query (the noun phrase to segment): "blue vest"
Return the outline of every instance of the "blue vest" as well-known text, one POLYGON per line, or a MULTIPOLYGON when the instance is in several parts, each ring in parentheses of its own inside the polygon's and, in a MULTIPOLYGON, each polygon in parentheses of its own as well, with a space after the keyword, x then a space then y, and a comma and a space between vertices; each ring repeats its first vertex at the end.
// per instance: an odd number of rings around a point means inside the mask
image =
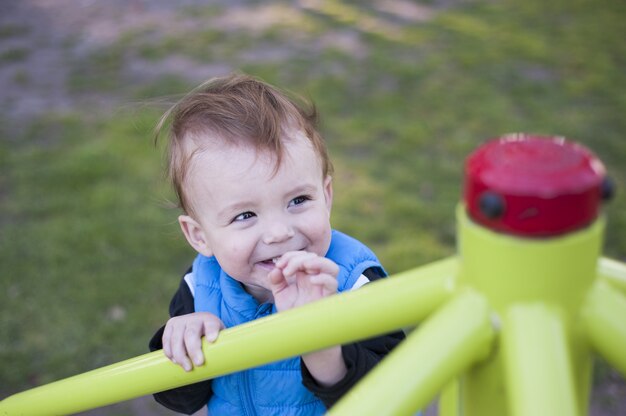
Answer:
MULTIPOLYGON (((327 411, 322 402, 303 386, 302 382, 299 357, 281 361, 213 379, 212 383, 213 395, 208 404, 208 414, 213 415, 274 415, 278 416, 301 415, 322 415, 327 411)), ((274 305, 269 303, 260 304, 249 294, 245 291, 240 283, 229 276, 221 269, 215 258, 198 255, 193 264, 193 284, 195 311, 210 312, 219 317, 227 328, 242 324, 276 312, 274 305)), ((355 239, 333 229, 330 248, 325 256, 339 265, 338 286, 339 292, 351 289, 357 280, 366 269, 377 266, 384 272, 377 258, 371 250, 355 239)))

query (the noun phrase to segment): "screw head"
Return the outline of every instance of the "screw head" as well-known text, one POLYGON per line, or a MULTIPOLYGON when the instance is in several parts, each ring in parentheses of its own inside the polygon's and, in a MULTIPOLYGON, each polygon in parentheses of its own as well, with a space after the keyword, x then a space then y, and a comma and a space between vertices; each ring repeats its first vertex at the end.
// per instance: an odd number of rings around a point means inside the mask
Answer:
POLYGON ((608 201, 612 199, 614 197, 615 193, 615 184, 613 180, 609 177, 605 176, 601 184, 601 196, 603 201, 608 201))
POLYGON ((500 217, 504 214, 505 210, 505 204, 504 200, 502 196, 494 192, 486 191, 479 198, 479 208, 482 214, 486 217, 490 219, 496 219, 500 217))

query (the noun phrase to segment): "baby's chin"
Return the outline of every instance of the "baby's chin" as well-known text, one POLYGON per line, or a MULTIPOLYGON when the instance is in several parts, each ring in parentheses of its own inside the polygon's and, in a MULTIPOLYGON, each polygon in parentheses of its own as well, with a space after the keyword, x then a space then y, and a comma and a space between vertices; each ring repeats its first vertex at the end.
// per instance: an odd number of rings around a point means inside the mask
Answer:
POLYGON ((273 296, 270 288, 269 287, 269 280, 266 276, 267 285, 263 285, 256 283, 248 283, 240 282, 244 288, 246 292, 252 296, 260 303, 273 302, 273 296))

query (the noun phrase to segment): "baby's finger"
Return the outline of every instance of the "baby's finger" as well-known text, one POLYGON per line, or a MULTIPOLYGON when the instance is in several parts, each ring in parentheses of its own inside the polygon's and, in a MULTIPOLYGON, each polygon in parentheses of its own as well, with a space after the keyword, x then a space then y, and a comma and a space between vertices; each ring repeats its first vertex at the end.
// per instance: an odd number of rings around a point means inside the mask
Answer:
POLYGON ((184 338, 185 326, 179 328, 177 327, 173 328, 171 340, 171 350, 172 356, 171 358, 173 362, 180 365, 188 372, 191 368, 191 364, 188 358, 186 348, 184 344, 184 338))
POLYGON ((338 283, 335 277, 331 275, 325 274, 320 274, 318 275, 311 276, 310 281, 313 284, 317 285, 322 286, 327 293, 336 293, 338 288, 338 283))
POLYGON ((163 351, 166 356, 171 359, 172 355, 170 346, 171 342, 171 338, 172 328, 171 324, 168 323, 165 327, 164 332, 162 338, 163 351))
POLYGON ((220 332, 224 327, 223 323, 217 317, 216 320, 210 321, 204 321, 204 329, 205 339, 210 343, 215 342, 220 332))
POLYGON ((303 264, 304 270, 309 274, 328 274, 333 276, 337 276, 339 272, 339 268, 337 264, 330 260, 324 257, 315 256, 314 258, 304 259, 303 264))
POLYGON ((184 341, 183 337, 185 326, 183 323, 177 321, 177 318, 173 318, 168 322, 167 326, 170 327, 169 336, 169 342, 166 344, 164 344, 164 350, 168 350, 168 358, 174 362, 180 364, 180 355, 181 348, 184 352, 184 341))
POLYGON ((270 290, 275 293, 284 289, 288 284, 283 273, 281 269, 275 267, 268 275, 270 286, 270 290))
POLYGON ((285 265, 282 269, 283 274, 286 276, 290 276, 294 275, 297 271, 305 271, 306 269, 304 265, 307 260, 312 261, 318 257, 316 254, 307 252, 297 252, 296 254, 289 256, 289 257, 285 265))
POLYGON ((178 364, 187 372, 191 371, 193 368, 193 366, 190 360, 186 355, 184 358, 182 358, 180 363, 178 364))
POLYGON ((303 255, 310 254, 312 254, 311 253, 304 251, 291 251, 285 253, 276 261, 275 266, 279 268, 283 268, 293 259, 303 255))
POLYGON ((269 272, 268 277, 271 286, 277 286, 281 285, 284 281, 284 277, 281 269, 277 268, 274 268, 273 270, 269 272))
MULTIPOLYGON (((201 338, 199 330, 196 327, 196 325, 188 325, 185 330, 184 335, 184 341, 186 352, 186 356, 190 357, 193 361, 196 366, 201 366, 204 362, 204 356, 202 351, 201 342, 201 338)), ((185 368, 188 372, 190 369, 185 368)))

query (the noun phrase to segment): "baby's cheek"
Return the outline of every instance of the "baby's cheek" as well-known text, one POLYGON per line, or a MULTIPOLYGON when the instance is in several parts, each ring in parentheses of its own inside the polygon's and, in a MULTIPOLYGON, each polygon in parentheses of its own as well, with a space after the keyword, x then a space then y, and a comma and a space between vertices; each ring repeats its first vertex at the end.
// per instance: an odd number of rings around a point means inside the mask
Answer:
POLYGON ((320 253, 319 253, 321 256, 325 256, 330 246, 332 233, 330 226, 329 226, 325 228, 324 228, 319 238, 321 246, 320 249, 320 253))
POLYGON ((233 264, 240 265, 249 262, 254 247, 247 243, 244 237, 240 239, 235 238, 226 245, 228 248, 227 252, 225 253, 229 261, 233 264))

